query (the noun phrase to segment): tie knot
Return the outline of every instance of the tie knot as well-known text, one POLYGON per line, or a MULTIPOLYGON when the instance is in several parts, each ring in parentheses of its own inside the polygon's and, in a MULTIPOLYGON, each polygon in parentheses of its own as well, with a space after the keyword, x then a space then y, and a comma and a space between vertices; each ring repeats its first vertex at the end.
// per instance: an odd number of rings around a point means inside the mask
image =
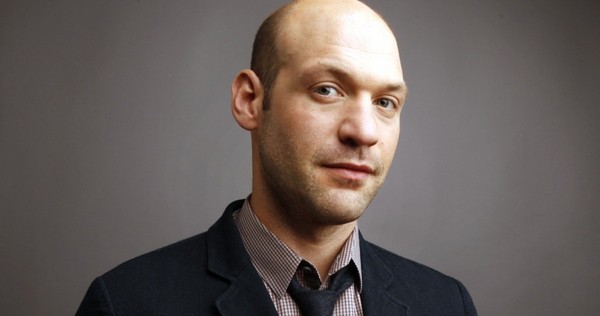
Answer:
POLYGON ((314 290, 318 290, 321 286, 322 283, 319 276, 318 272, 306 261, 302 261, 298 267, 295 276, 299 282, 300 285, 306 288, 314 290))
POLYGON ((320 281, 313 270, 309 267, 310 273, 303 268, 308 266, 300 264, 299 269, 304 270, 304 282, 312 288, 307 288, 300 285, 295 275, 288 288, 288 292, 298 306, 303 315, 331 316, 335 307, 336 302, 340 295, 354 283, 355 277, 354 267, 350 264, 341 269, 330 277, 330 282, 328 288, 323 290, 317 290, 320 285, 320 281), (313 279, 316 278, 318 283, 315 290, 313 289, 315 284, 313 279))

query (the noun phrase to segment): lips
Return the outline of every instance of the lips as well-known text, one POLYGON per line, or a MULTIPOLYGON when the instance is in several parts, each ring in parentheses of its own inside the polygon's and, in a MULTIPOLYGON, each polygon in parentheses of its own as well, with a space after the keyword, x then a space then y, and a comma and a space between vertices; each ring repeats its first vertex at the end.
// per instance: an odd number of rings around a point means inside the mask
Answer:
POLYGON ((350 162, 342 162, 338 163, 331 163, 323 165, 329 170, 339 177, 352 181, 360 181, 375 173, 375 169, 367 164, 354 163, 350 162))

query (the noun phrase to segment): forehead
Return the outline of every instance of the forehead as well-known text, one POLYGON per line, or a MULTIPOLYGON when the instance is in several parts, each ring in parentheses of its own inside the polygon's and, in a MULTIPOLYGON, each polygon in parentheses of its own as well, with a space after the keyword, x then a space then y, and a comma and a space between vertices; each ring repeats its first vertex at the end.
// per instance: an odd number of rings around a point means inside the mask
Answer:
POLYGON ((395 39, 385 24, 379 20, 369 19, 351 14, 345 14, 326 21, 319 20, 307 26, 300 23, 294 23, 282 34, 279 49, 282 62, 282 68, 301 76, 326 73, 356 78, 370 84, 404 85, 402 70, 395 39))
POLYGON ((396 41, 391 31, 380 17, 362 4, 357 2, 349 7, 340 6, 340 2, 325 2, 325 5, 315 6, 293 10, 286 18, 278 37, 277 44, 280 57, 284 67, 311 67, 324 63, 342 68, 352 67, 363 70, 371 70, 379 73, 384 72, 388 76, 397 77, 389 79, 402 80, 402 73, 396 41))

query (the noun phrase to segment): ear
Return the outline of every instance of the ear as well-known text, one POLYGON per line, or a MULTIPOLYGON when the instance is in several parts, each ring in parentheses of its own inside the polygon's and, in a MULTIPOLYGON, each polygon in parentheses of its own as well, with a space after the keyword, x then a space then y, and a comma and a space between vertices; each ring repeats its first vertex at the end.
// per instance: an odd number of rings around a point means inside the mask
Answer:
POLYGON ((262 109, 264 94, 264 90, 262 84, 257 76, 252 70, 247 69, 240 72, 235 78, 232 84, 231 90, 232 92, 232 113, 234 118, 241 127, 249 131, 255 129, 258 124, 258 119, 259 113, 262 109))

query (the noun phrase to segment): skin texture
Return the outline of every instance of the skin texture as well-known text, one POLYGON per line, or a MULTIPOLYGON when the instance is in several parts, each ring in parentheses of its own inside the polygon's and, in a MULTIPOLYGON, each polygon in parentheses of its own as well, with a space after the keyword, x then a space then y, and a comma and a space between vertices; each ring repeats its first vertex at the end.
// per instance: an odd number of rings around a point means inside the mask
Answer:
POLYGON ((232 87, 232 114, 241 127, 251 131, 252 141, 253 176, 251 204, 254 212, 263 223, 295 252, 315 265, 321 275, 325 275, 356 223, 383 183, 393 159, 400 131, 400 114, 406 93, 396 42, 393 35, 383 20, 368 7, 358 1, 307 0, 294 2, 284 20, 277 42, 282 64, 271 91, 270 106, 268 110, 263 109, 264 88, 256 75, 250 70, 244 70, 235 78, 232 87))

